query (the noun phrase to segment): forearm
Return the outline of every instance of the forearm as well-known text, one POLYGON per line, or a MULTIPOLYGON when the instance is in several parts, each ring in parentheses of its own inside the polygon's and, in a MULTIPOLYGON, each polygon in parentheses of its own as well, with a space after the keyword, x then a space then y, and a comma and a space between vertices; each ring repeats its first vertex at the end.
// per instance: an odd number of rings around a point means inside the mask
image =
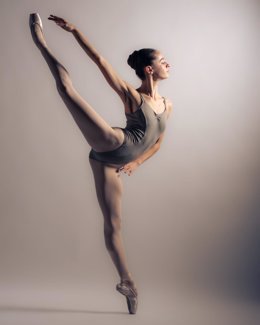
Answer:
POLYGON ((81 31, 76 28, 75 27, 72 31, 73 36, 74 36, 80 45, 83 49, 94 62, 97 63, 101 58, 101 57, 97 51, 90 43, 86 37, 85 37, 81 31))
POLYGON ((159 150, 160 146, 160 145, 156 143, 157 144, 154 144, 151 148, 146 151, 140 156, 135 160, 138 164, 139 165, 140 165, 146 160, 156 153, 159 150))

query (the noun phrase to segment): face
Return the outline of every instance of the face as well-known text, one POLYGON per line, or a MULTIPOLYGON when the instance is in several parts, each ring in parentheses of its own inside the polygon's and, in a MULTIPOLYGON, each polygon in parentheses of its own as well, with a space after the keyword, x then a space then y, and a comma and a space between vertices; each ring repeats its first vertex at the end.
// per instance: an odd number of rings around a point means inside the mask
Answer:
POLYGON ((169 76, 169 72, 170 66, 161 52, 157 51, 156 50, 155 55, 156 59, 154 60, 152 65, 153 71, 153 77, 157 79, 162 79, 160 80, 167 79, 169 76))

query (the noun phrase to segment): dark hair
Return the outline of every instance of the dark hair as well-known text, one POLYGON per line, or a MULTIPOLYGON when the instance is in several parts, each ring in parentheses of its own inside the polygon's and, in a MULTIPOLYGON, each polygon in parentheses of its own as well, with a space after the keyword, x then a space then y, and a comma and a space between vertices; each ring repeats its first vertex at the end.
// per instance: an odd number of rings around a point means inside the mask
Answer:
POLYGON ((136 50, 131 54, 129 56, 127 62, 129 66, 135 70, 136 74, 141 80, 145 80, 145 74, 143 68, 147 66, 152 64, 152 62, 155 58, 155 54, 156 50, 151 48, 144 48, 137 51, 136 50))

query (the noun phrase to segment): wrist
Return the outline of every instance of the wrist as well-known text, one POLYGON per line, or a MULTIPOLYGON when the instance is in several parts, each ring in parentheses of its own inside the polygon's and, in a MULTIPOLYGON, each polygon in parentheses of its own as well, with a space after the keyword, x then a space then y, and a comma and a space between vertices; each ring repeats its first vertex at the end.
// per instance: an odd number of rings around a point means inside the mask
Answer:
POLYGON ((77 26, 72 25, 71 27, 71 31, 70 32, 74 34, 76 34, 80 31, 75 27, 77 26))
POLYGON ((139 159, 135 160, 135 161, 139 167, 142 163, 142 160, 140 159, 139 159))

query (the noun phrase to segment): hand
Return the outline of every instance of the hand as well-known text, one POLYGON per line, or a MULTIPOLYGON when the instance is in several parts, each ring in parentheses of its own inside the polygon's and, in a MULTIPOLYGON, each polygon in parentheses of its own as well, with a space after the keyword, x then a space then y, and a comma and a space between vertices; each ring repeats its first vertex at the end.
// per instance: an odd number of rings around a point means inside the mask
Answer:
POLYGON ((50 15, 49 20, 53 20, 57 25, 61 27, 65 30, 71 32, 75 29, 75 26, 72 24, 68 22, 64 19, 53 15, 50 15))
POLYGON ((118 169, 117 172, 123 171, 123 172, 128 174, 129 177, 133 172, 139 165, 140 164, 136 161, 131 161, 133 162, 130 162, 118 169))

